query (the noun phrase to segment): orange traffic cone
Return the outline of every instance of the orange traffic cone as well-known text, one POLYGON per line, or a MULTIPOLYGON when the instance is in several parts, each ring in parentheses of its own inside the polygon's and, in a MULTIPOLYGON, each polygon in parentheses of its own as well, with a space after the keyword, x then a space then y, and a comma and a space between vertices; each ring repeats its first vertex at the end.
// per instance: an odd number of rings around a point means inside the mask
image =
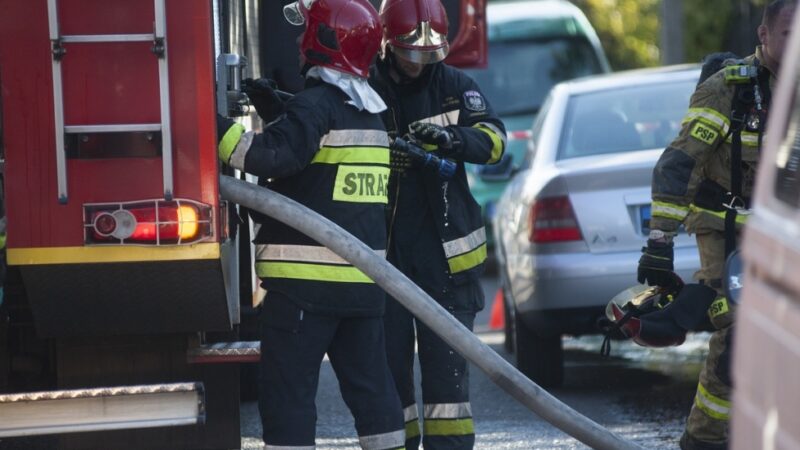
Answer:
POLYGON ((493 330, 500 330, 504 329, 505 325, 504 316, 504 303, 502 288, 498 289, 494 298, 489 323, 489 328, 493 330))

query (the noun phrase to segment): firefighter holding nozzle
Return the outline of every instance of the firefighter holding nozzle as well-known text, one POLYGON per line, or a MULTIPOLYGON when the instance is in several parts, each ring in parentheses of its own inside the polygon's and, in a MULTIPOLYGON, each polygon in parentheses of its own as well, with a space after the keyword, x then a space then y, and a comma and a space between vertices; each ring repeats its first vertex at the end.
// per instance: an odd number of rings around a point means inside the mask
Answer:
POLYGON ((658 160, 653 173, 650 233, 638 265, 638 281, 662 288, 669 293, 660 298, 660 308, 634 318, 630 317, 636 308, 625 311, 615 305, 609 304, 624 335, 644 345, 661 346, 682 344, 687 331, 706 328, 713 331, 709 344, 709 352, 700 376, 695 397, 680 444, 683 450, 726 449, 728 444, 728 427, 731 408, 731 386, 730 365, 736 305, 725 296, 721 281, 726 258, 734 251, 750 211, 754 182, 767 120, 772 91, 787 42, 796 5, 793 0, 774 0, 766 6, 757 34, 761 44, 753 54, 743 59, 725 59, 716 54, 705 63, 703 72, 714 72, 700 82, 693 95, 679 135, 666 149, 658 160), (681 225, 696 237, 701 269, 694 275, 698 283, 683 286, 673 272, 673 239, 681 225))
MULTIPOLYGON (((500 161, 505 148, 506 133, 503 125, 476 83, 464 73, 443 63, 449 48, 447 39, 448 23, 444 8, 439 0, 384 0, 380 9, 383 32, 383 49, 370 80, 389 107, 382 114, 389 135, 396 136, 392 146, 392 174, 389 181, 389 229, 388 260, 418 285, 465 326, 472 330, 476 313, 485 305, 479 280, 487 255, 485 230, 480 207, 470 193, 464 163, 491 164, 500 161)), ((420 321, 416 320, 398 301, 389 298, 385 319, 389 363, 404 409, 407 436, 406 449, 417 449, 421 441, 425 449, 472 449, 475 439, 469 392, 468 364, 463 358, 420 321), (418 350, 422 380, 422 430, 419 424, 419 413, 414 388, 414 370, 415 342, 418 350)))
MULTIPOLYGON (((260 177, 261 183, 325 216, 384 256, 386 251, 385 210, 390 161, 389 138, 379 115, 387 106, 367 82, 368 70, 380 46, 381 34, 378 13, 367 0, 299 0, 284 7, 285 18, 295 25, 306 24, 300 47, 306 88, 284 103, 265 80, 250 82, 245 91, 267 125, 258 135, 227 119, 218 115, 219 157, 225 164, 260 177)), ((402 409, 387 362, 383 320, 385 293, 369 277, 330 250, 305 235, 269 217, 259 217, 255 242, 257 246, 256 271, 267 293, 261 312, 261 369, 259 403, 266 449, 315 449, 316 413, 315 398, 322 359, 327 354, 339 381, 342 397, 354 416, 360 444, 366 450, 403 449, 405 437, 402 409)))

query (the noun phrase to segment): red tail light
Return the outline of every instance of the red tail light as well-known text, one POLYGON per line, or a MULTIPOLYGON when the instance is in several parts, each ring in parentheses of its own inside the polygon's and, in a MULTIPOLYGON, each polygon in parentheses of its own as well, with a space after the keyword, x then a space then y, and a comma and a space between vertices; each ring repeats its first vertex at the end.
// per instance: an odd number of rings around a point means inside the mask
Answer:
POLYGON ((212 215, 210 206, 189 200, 176 200, 172 201, 155 200, 138 202, 111 204, 97 204, 85 205, 84 224, 87 244, 137 244, 141 245, 188 244, 203 241, 213 237, 212 215))
POLYGON ((529 221, 529 241, 533 243, 540 243, 574 241, 582 239, 581 234, 575 214, 568 197, 562 197, 544 198, 537 200, 530 210, 529 221))

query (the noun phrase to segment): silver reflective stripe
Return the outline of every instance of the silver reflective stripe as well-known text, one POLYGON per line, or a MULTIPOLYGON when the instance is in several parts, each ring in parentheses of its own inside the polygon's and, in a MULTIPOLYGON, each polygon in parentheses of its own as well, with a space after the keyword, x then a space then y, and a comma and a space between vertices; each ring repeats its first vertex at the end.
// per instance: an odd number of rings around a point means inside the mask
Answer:
POLYGON ((408 422, 418 420, 418 411, 417 404, 415 403, 403 409, 404 417, 404 422, 408 422))
POLYGON ((405 443, 405 430, 403 429, 398 430, 386 433, 367 436, 359 436, 359 441, 360 445, 363 450, 378 450, 393 449, 403 447, 405 443))
MULTIPOLYGON (((326 247, 298 245, 264 244, 258 244, 256 247, 256 259, 259 261, 286 261, 316 263, 350 265, 347 261, 326 247)), ((386 250, 374 250, 376 254, 384 258, 386 254, 386 250)))
POLYGON ((486 242, 486 236, 485 227, 482 227, 477 230, 464 237, 443 243, 445 254, 448 259, 452 257, 466 253, 477 248, 486 242))
POLYGON ((244 171, 245 159, 248 151, 252 143, 255 133, 251 131, 243 133, 230 158, 229 165, 234 168, 244 171))
POLYGON ((327 146, 337 147, 358 146, 368 146, 389 147, 389 139, 387 133, 381 130, 332 130, 322 138, 320 142, 320 147, 327 146))
POLYGON ((678 206, 670 206, 667 204, 659 202, 654 202, 652 205, 652 216, 658 216, 674 218, 681 220, 687 216, 689 212, 689 208, 686 208, 678 206))
POLYGON ((472 417, 470 402, 465 402, 463 403, 435 404, 427 404, 423 406, 424 414, 424 418, 429 419, 455 419, 472 417))
POLYGON ((435 124, 441 126, 456 125, 458 122, 460 114, 460 110, 456 109, 451 111, 440 114, 430 117, 418 120, 417 122, 422 123, 430 123, 435 124))
POLYGON ((480 122, 472 126, 474 127, 479 126, 488 128, 494 132, 501 140, 505 149, 507 142, 507 134, 501 131, 498 127, 493 124, 485 122, 480 122))
POLYGON ((265 444, 262 450, 314 450, 317 448, 314 446, 280 446, 265 444))

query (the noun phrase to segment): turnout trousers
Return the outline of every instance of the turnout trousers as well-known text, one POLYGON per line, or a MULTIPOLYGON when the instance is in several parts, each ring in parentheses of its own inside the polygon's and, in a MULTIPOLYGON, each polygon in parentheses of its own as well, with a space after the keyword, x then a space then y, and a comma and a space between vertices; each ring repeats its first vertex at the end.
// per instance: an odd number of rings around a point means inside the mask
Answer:
POLYGON ((696 234, 702 269, 694 276, 702 282, 708 283, 718 291, 718 295, 707 312, 715 329, 709 341, 709 352, 701 372, 695 397, 680 444, 683 450, 714 450, 727 448, 731 402, 731 363, 734 314, 733 304, 729 304, 716 280, 720 280, 723 274, 725 258, 725 241, 723 232, 712 231, 696 234))
POLYGON ((283 294, 270 291, 265 298, 261 313, 261 353, 259 407, 262 422, 265 450, 313 450, 315 446, 316 419, 317 415, 315 402, 321 363, 326 352, 339 382, 342 397, 353 415, 361 448, 370 450, 401 449, 404 444, 403 416, 399 399, 387 364, 382 320, 381 316, 367 317, 335 317, 315 314, 302 310, 283 294))

